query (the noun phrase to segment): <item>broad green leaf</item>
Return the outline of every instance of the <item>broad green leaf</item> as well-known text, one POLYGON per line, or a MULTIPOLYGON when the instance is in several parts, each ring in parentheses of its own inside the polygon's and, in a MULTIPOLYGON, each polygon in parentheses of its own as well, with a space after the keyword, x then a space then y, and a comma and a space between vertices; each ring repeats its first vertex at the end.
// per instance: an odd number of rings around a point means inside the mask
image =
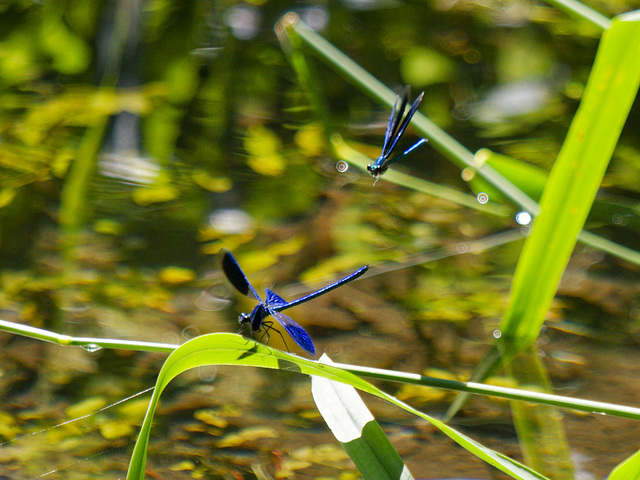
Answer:
MULTIPOLYGON (((476 162, 488 164, 502 175, 508 179, 535 201, 539 201, 548 177, 547 173, 535 166, 508 156, 498 154, 487 149, 481 149, 476 154, 476 162)), ((634 201, 609 194, 596 199, 587 219, 588 226, 609 225, 614 222, 624 223, 625 227, 634 230, 640 230, 640 209, 635 201, 634 201)), ((504 202, 508 199, 497 189, 481 177, 475 176, 469 183, 475 193, 486 192, 492 202, 504 202)), ((580 239, 586 244, 588 240, 582 233, 580 239)))
MULTIPOLYGON (((365 480, 371 479, 382 480, 413 480, 413 477, 397 452, 379 425, 354 388, 348 385, 317 376, 312 376, 312 394, 317 407, 333 434, 345 449, 365 480)), ((320 358, 320 362, 327 364, 333 364, 326 354, 320 358)))
POLYGON ((553 167, 541 199, 540 212, 535 221, 532 233, 526 240, 515 272, 509 304, 501 325, 503 345, 508 349, 520 350, 530 344, 537 338, 577 239, 590 210, 616 144, 638 90, 640 79, 640 14, 636 12, 618 17, 613 20, 611 28, 604 33, 582 100, 559 155, 553 167))
POLYGON ((614 468, 608 478, 610 480, 636 480, 640 479, 640 451, 638 451, 614 468))
MULTIPOLYGON (((511 354, 527 347, 537 338, 558 286, 560 280, 592 204, 638 89, 640 81, 640 29, 638 23, 639 13, 631 13, 614 19, 611 28, 604 34, 578 111, 575 116, 564 144, 552 170, 542 196, 539 215, 536 219, 532 233, 526 240, 513 280, 510 301, 501 325, 502 335, 500 345, 511 354)), ((482 381, 495 367, 498 361, 495 348, 487 356, 471 377, 471 381, 482 381)), ((456 398, 445 418, 453 417, 468 397, 466 393, 456 398)))
MULTIPOLYGON (((540 211, 535 221, 532 233, 525 242, 513 280, 510 301, 501 325, 502 336, 499 344, 508 359, 531 345, 537 338, 562 276, 594 200, 640 84, 640 13, 636 12, 615 18, 609 30, 605 31, 580 105, 558 157, 552 169, 541 198, 540 211)), ((523 426, 539 424, 540 415, 519 407, 514 413, 519 436, 532 437, 534 430, 520 431, 523 426)), ((492 370, 492 362, 487 357, 473 377, 477 381, 482 381, 484 372, 492 370)), ((447 418, 454 415, 468 395, 461 395, 447 411, 447 418)), ((525 450, 525 458, 540 458, 540 453, 525 450)), ((556 426, 544 425, 547 431, 562 431, 558 420, 556 426)), ((536 440, 524 444, 536 449, 536 440)), ((544 381, 540 378, 534 383, 543 387, 544 381)), ((525 384, 516 374, 517 383, 525 384)), ((562 447, 555 452, 567 451, 562 447)))
POLYGON ((426 420, 467 450, 491 465, 517 479, 542 479, 546 478, 525 466, 507 457, 484 446, 437 420, 386 394, 361 378, 335 367, 308 360, 274 349, 238 335, 220 333, 201 336, 189 341, 178 348, 168 357, 159 374, 154 391, 134 451, 127 476, 127 480, 140 480, 144 479, 146 456, 151 426, 160 395, 171 380, 186 370, 206 365, 227 365, 250 366, 284 370, 318 376, 348 384, 360 390, 374 395, 426 420))

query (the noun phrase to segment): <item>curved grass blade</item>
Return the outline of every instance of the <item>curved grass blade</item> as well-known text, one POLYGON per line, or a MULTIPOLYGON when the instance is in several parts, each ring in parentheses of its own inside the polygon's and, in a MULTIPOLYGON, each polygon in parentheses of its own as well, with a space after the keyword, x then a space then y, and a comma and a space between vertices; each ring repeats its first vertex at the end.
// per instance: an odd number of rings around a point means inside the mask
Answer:
POLYGON ((127 480, 143 480, 150 432, 154 414, 161 394, 169 382, 179 374, 189 369, 207 365, 230 365, 249 366, 285 370, 311 375, 315 375, 342 382, 383 399, 405 410, 426 420, 474 455, 514 478, 523 480, 546 479, 546 477, 511 459, 482 445, 443 423, 417 410, 385 393, 359 377, 335 367, 318 363, 277 350, 234 334, 218 333, 198 337, 187 342, 174 351, 167 359, 158 376, 155 389, 134 449, 127 476, 127 480))

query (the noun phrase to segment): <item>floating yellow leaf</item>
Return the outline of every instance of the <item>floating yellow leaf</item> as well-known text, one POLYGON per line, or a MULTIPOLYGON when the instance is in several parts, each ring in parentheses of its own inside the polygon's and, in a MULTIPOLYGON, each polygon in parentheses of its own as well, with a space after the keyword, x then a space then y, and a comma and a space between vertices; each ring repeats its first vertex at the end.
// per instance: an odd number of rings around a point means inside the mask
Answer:
POLYGON ((149 401, 149 397, 145 398, 138 398, 130 400, 120 406, 119 413, 123 416, 127 418, 133 419, 137 421, 143 417, 148 407, 149 401))
POLYGON ((123 228, 121 224, 115 221, 106 219, 100 219, 95 222, 93 226, 93 230, 98 233, 108 235, 121 235, 123 231, 123 228))
POLYGON ((165 268, 160 271, 159 276, 162 282, 172 285, 183 284, 192 281, 196 278, 196 273, 192 270, 187 268, 183 268, 174 266, 170 266, 165 268))
POLYGON ((341 472, 338 478, 338 480, 357 480, 361 478, 359 472, 355 471, 350 471, 346 472, 345 471, 341 472))
POLYGON ((273 265, 278 261, 278 256, 267 250, 257 250, 252 252, 241 255, 239 261, 245 273, 259 272, 273 265))
POLYGON ((232 188, 233 184, 229 177, 215 177, 211 176, 206 172, 202 170, 197 170, 192 173, 192 177, 195 183, 206 190, 216 193, 222 193, 228 191, 232 188))
POLYGON ((248 159, 247 164, 257 173, 268 176, 278 176, 284 171, 285 165, 285 160, 283 156, 275 152, 269 154, 260 156, 253 156, 248 159))
POLYGON ((0 436, 7 439, 15 438, 20 432, 20 428, 16 424, 16 422, 13 416, 7 412, 0 411, 0 436))
POLYGON ((70 406, 66 408, 65 413, 69 418, 78 418, 90 414, 94 413, 107 405, 107 400, 103 397, 98 396, 94 397, 91 397, 70 406))
POLYGON ((141 206, 147 206, 154 203, 160 203, 173 200, 179 197, 179 192, 177 188, 168 184, 160 184, 162 185, 157 185, 141 187, 133 191, 132 196, 134 201, 141 206))
POLYGON ((170 470, 175 471, 193 471, 195 468, 195 464, 191 461, 187 460, 183 460, 183 461, 176 463, 169 467, 170 470))
POLYGON ((15 189, 11 188, 5 188, 0 191, 0 208, 1 208, 7 205, 12 201, 15 196, 15 189))
POLYGON ((321 444, 313 447, 306 446, 296 450, 291 453, 292 457, 298 460, 326 465, 338 464, 348 460, 350 458, 343 448, 332 444, 321 444))
POLYGON ((105 422, 99 426, 100 433, 105 439, 109 440, 113 440, 119 438, 128 436, 132 434, 134 430, 132 425, 127 421, 115 420, 113 421, 105 422))
POLYGON ((228 421, 214 411, 210 409, 201 409, 194 412, 194 418, 204 423, 223 429, 228 426, 228 421))
POLYGON ((281 143, 279 138, 272 132, 260 124, 248 127, 244 142, 245 150, 252 156, 261 156, 271 154, 280 150, 281 148, 281 143))
POLYGON ((249 154, 248 165, 255 171, 263 175, 274 176, 280 175, 284 170, 286 162, 284 158, 279 152, 281 148, 281 143, 278 137, 268 129, 261 125, 257 125, 248 127, 244 143, 245 149, 249 154))
POLYGON ((320 125, 315 122, 304 127, 297 132, 294 138, 295 142, 305 156, 317 156, 322 154, 325 148, 326 142, 324 131, 320 125))
POLYGON ((269 247, 269 250, 272 254, 280 256, 281 255, 291 255, 299 252, 308 242, 307 238, 302 235, 296 235, 287 240, 282 241, 276 243, 269 247))
POLYGON ((277 431, 272 428, 264 426, 257 426, 255 427, 250 427, 243 429, 238 432, 227 435, 216 444, 219 448, 239 446, 247 442, 265 438, 276 438, 279 436, 277 431))
MULTIPOLYGON (((398 399, 422 406, 427 404, 441 401, 451 395, 451 393, 444 390, 426 386, 408 384, 401 387, 396 396, 398 399)), ((452 380, 458 380, 458 378, 450 373, 443 370, 433 369, 428 369, 423 371, 423 375, 431 377, 452 380)))

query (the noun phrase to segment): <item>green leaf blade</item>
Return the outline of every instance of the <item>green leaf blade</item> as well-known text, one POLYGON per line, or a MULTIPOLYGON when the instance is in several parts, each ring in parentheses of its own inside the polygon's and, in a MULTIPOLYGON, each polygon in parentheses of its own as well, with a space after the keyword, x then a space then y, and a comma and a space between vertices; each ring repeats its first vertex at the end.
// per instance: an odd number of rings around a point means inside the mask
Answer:
POLYGON ((637 13, 614 18, 611 28, 603 36, 583 98, 541 198, 540 213, 536 219, 532 233, 525 243, 515 274, 510 302, 501 325, 505 347, 519 350, 531 344, 537 337, 583 225, 590 210, 640 84, 640 31, 637 13))
POLYGON ((636 480, 640 479, 640 450, 632 455, 620 464, 616 466, 608 478, 610 480, 636 480))

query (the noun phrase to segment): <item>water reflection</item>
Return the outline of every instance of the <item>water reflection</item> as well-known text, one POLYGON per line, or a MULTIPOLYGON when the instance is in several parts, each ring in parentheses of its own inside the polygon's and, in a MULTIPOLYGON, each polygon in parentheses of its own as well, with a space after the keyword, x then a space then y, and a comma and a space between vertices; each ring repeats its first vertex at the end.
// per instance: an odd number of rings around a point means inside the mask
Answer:
POLYGON ((161 171, 161 169, 157 162, 151 158, 139 156, 138 151, 121 151, 116 153, 104 153, 100 156, 99 165, 99 173, 106 177, 137 185, 149 185, 154 183, 161 171))
POLYGON ((252 228, 252 224, 251 217, 244 211, 237 209, 220 209, 211 213, 209 217, 209 223, 212 228, 220 233, 231 234, 238 234, 245 233, 252 228))
POLYGON ((302 21, 314 30, 318 32, 321 32, 325 30, 329 21, 329 13, 326 8, 318 6, 308 7, 310 8, 297 9, 296 12, 302 21))
POLYGON ((262 20, 260 11, 256 8, 247 4, 241 4, 228 8, 225 12, 223 16, 224 23, 230 28, 233 36, 238 39, 243 40, 249 40, 255 37, 260 31, 260 25, 262 20))
POLYGON ((205 311, 217 311, 225 309, 232 302, 231 294, 231 290, 225 278, 219 273, 209 286, 204 289, 196 300, 195 303, 198 308, 205 311))
POLYGON ((489 124, 502 123, 514 117, 518 117, 542 110, 554 96, 546 82, 542 81, 529 80, 507 84, 494 88, 483 100, 472 105, 473 117, 478 121, 489 124))

